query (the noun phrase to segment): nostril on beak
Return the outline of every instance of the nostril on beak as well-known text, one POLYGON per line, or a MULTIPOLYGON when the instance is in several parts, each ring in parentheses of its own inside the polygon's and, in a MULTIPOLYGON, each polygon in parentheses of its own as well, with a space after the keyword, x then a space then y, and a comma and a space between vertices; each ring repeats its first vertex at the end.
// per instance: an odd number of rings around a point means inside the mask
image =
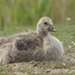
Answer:
POLYGON ((48 27, 48 31, 54 32, 58 32, 57 31, 54 26, 50 24, 49 29, 48 27))
POLYGON ((57 31, 52 24, 51 30, 54 32, 58 32, 57 31))

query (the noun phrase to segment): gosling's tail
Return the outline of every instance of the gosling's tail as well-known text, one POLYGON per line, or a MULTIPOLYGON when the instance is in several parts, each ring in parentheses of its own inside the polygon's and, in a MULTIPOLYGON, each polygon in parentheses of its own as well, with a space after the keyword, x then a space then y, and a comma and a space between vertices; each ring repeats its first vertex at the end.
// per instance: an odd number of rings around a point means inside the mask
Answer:
POLYGON ((1 47, 5 40, 5 37, 0 37, 0 47, 1 47))

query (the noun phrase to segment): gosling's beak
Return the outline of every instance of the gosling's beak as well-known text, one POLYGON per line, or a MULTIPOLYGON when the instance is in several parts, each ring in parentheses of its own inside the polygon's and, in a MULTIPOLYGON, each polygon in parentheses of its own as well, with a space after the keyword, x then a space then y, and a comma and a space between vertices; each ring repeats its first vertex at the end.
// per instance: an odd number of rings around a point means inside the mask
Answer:
POLYGON ((57 31, 54 26, 55 25, 51 25, 50 23, 48 30, 48 31, 55 32, 57 31))

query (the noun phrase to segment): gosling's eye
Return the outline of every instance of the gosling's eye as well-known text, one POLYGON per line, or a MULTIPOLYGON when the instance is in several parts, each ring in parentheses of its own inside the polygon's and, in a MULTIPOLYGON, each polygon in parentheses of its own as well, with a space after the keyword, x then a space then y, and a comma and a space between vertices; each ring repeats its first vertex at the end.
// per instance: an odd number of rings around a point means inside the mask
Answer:
POLYGON ((46 25, 49 23, 45 22, 43 23, 46 25))

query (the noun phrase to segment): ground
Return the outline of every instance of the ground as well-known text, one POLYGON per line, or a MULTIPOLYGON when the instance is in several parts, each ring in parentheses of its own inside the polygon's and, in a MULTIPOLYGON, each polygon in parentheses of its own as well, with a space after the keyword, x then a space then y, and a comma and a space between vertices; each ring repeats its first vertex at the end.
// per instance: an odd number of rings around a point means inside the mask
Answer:
MULTIPOLYGON (((36 61, 24 62, 14 63, 5 65, 1 65, 0 63, 0 75, 75 75, 75 39, 74 41, 75 37, 75 31, 74 33, 75 29, 75 23, 71 22, 69 23, 68 21, 68 23, 57 25, 55 25, 56 28, 58 32, 56 33, 52 33, 50 34, 56 37, 63 43, 64 49, 65 52, 63 56, 60 60, 56 61, 36 61)), ((24 31, 24 26, 23 28, 19 27, 15 29, 4 30, 0 32, 0 36, 8 36, 8 35, 24 31)), ((30 28, 32 29, 36 28, 34 27, 30 28)))

